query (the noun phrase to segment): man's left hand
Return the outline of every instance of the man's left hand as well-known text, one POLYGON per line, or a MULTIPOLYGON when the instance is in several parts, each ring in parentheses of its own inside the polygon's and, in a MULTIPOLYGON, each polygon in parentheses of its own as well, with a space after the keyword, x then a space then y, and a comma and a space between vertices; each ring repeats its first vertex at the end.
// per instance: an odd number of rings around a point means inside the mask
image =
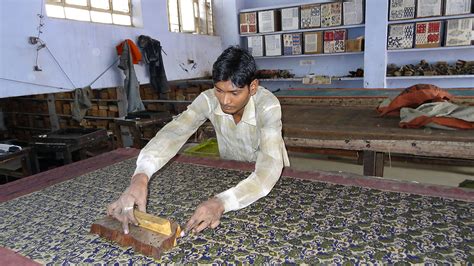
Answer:
POLYGON ((194 233, 198 233, 209 227, 215 229, 220 223, 220 219, 224 211, 224 205, 220 199, 216 198, 212 198, 200 204, 195 211, 193 215, 190 219, 186 225, 185 230, 186 233, 190 231, 194 233))

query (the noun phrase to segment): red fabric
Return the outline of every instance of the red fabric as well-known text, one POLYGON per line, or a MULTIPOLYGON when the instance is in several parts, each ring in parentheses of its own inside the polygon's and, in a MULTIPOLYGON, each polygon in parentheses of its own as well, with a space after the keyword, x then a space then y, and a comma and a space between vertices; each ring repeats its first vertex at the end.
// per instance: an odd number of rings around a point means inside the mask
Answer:
POLYGON ((126 41, 127 42, 131 52, 133 63, 134 64, 138 64, 138 62, 142 60, 142 56, 139 49, 132 40, 128 39, 125 40, 118 45, 116 47, 118 55, 121 55, 123 51, 123 45, 126 41))
POLYGON ((455 118, 447 117, 436 117, 420 116, 408 122, 400 122, 400 127, 405 128, 419 128, 424 126, 430 123, 434 123, 440 125, 449 127, 457 129, 474 129, 474 123, 459 119, 455 118))
POLYGON ((406 107, 412 108, 416 108, 422 104, 430 102, 438 102, 452 99, 454 97, 447 92, 436 86, 428 84, 418 84, 410 87, 406 89, 402 92, 395 98, 391 101, 389 105, 384 107, 380 106, 377 109, 381 116, 389 115, 390 116, 399 116, 399 112, 401 108, 406 107))

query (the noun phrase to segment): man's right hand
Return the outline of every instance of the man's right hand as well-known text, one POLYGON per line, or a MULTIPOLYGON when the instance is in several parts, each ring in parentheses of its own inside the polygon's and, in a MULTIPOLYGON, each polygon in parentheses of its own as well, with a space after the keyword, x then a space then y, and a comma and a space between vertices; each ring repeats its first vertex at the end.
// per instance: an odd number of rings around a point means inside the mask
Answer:
POLYGON ((122 223, 122 226, 125 234, 129 234, 129 223, 134 223, 132 224, 138 225, 138 223, 134 216, 133 211, 134 206, 137 205, 139 210, 146 213, 146 207, 148 188, 148 177, 144 174, 137 174, 132 177, 130 186, 123 192, 119 199, 114 202, 108 206, 107 210, 107 214, 113 217, 122 223))

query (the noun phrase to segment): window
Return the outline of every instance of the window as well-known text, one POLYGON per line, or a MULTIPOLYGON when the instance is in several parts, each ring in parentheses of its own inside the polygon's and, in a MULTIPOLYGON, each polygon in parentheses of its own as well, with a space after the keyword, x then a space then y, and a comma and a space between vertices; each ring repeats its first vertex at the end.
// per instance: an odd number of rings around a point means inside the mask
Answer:
POLYGON ((169 29, 172 32, 179 32, 199 34, 214 35, 212 4, 212 0, 168 0, 168 7, 169 29))
POLYGON ((48 17, 68 19, 101 23, 132 26, 132 9, 131 0, 46 0, 46 13, 48 17))

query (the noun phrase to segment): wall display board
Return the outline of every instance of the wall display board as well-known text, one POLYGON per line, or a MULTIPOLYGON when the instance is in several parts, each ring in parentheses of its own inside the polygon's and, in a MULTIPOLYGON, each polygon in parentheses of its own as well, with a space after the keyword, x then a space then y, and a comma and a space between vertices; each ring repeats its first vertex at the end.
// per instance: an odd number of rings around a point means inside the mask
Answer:
POLYGON ((331 3, 321 4, 321 27, 327 27, 340 26, 342 23, 342 2, 335 2, 331 3))
POLYGON ((448 20, 446 26, 446 35, 445 46, 458 46, 471 45, 473 40, 473 21, 474 19, 470 18, 463 18, 465 19, 460 19, 448 20))
POLYGON ((266 11, 259 11, 258 14, 258 29, 259 33, 280 31, 280 28, 281 14, 279 10, 268 10, 266 11))
POLYGON ((323 52, 323 32, 304 32, 304 43, 303 41, 304 47, 304 53, 307 54, 318 54, 323 52))
POLYGON ((413 48, 414 30, 414 24, 411 23, 407 24, 399 24, 389 25, 389 31, 387 43, 387 49, 391 50, 400 49, 404 49, 413 48))
POLYGON ((264 56, 264 51, 263 36, 249 36, 248 38, 247 36, 248 49, 252 55, 253 56, 255 57, 264 56))
POLYGON ((300 19, 299 14, 299 7, 294 7, 292 8, 287 8, 281 9, 281 24, 282 30, 294 30, 299 29, 299 23, 300 19))
POLYGON ((413 19, 415 16, 415 0, 390 0, 389 13, 389 20, 394 20, 413 19))
POLYGON ((417 0, 417 18, 426 17, 441 16, 442 6, 442 0, 417 0))
POLYGON ((468 14, 471 12, 472 2, 472 0, 445 0, 444 16, 445 15, 451 15, 468 14))
POLYGON ((295 55, 302 54, 302 34, 300 33, 293 33, 289 34, 283 34, 283 54, 286 55, 295 55))
POLYGON ((305 5, 301 6, 301 27, 302 29, 313 28, 317 28, 321 26, 321 13, 320 4, 313 4, 309 5, 305 5))
POLYGON ((265 41, 264 39, 265 45, 265 55, 268 56, 277 56, 282 55, 282 43, 281 34, 277 34, 275 35, 265 35, 265 41))
POLYGON ((347 31, 344 29, 340 29, 342 30, 338 30, 324 31, 324 53, 341 53, 345 52, 345 41, 347 38, 347 31))
POLYGON ((441 39, 442 21, 431 21, 429 22, 420 22, 416 23, 415 28, 415 48, 422 48, 437 47, 441 46, 441 39))
POLYGON ((348 0, 344 2, 343 3, 343 21, 344 25, 348 25, 361 24, 364 22, 364 1, 362 0, 348 0))
POLYGON ((247 13, 240 13, 240 33, 243 34, 250 34, 257 33, 257 12, 249 12, 247 13))

